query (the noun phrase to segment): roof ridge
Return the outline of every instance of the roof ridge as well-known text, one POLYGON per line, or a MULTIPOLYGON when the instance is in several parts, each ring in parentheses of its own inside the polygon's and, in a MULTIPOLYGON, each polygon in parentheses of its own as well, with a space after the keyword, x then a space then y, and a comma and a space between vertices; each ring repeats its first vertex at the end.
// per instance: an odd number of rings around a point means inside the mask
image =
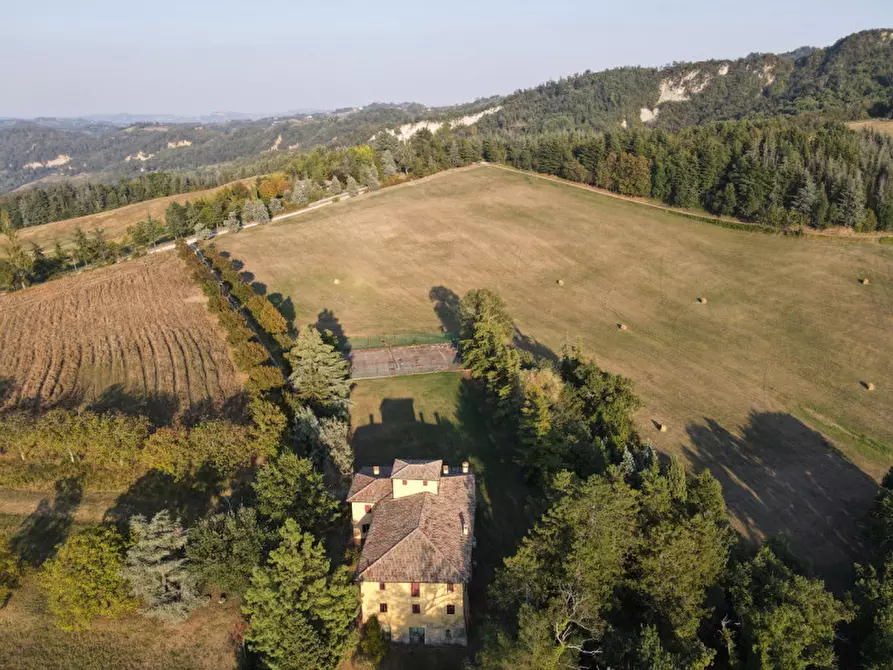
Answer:
MULTIPOLYGON (((445 562, 449 564, 459 575, 463 571, 458 567, 447 557, 444 554, 433 539, 422 529, 421 525, 418 525, 417 529, 424 535, 429 544, 432 546, 445 562)), ((431 498, 424 501, 423 506, 430 500, 433 500, 433 495, 431 498)))

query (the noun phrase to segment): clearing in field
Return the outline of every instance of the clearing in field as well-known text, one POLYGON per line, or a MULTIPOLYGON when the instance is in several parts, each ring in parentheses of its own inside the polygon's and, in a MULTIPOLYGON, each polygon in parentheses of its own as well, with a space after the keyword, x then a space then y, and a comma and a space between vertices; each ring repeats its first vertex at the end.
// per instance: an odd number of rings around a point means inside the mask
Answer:
POLYGON ((847 125, 854 130, 869 129, 875 132, 884 134, 893 135, 893 120, 889 119, 881 119, 880 118, 861 121, 849 122, 847 125))
POLYGON ((743 533, 750 536, 786 532, 800 552, 822 567, 849 561, 859 519, 875 491, 875 480, 893 464, 891 405, 893 390, 893 249, 854 241, 799 239, 728 230, 569 186, 493 167, 481 166, 443 174, 226 238, 218 243, 247 265, 259 288, 278 295, 285 313, 299 325, 317 320, 321 312, 349 337, 411 332, 437 332, 442 324, 434 309, 475 287, 491 287, 503 297, 516 320, 518 342, 550 357, 566 343, 582 342, 604 368, 630 376, 645 404, 638 416, 641 432, 665 453, 680 455, 696 468, 708 466, 720 480, 743 533), (876 391, 867 391, 861 382, 875 383, 876 391), (653 421, 669 427, 660 433, 653 421))
POLYGON ((239 392, 241 385, 221 329, 206 308, 206 300, 174 253, 159 254, 65 278, 0 297, 0 382, 4 406, 22 405, 46 408, 59 405, 146 411, 155 422, 165 422, 180 411, 218 408, 239 392))

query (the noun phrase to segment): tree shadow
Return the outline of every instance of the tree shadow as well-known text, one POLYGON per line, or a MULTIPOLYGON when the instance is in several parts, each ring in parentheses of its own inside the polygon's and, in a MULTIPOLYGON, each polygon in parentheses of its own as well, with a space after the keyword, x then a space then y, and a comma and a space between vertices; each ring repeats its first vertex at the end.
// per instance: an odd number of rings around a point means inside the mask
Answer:
POLYGON ((319 313, 315 324, 315 328, 324 334, 327 332, 331 334, 334 346, 344 354, 349 354, 351 349, 350 344, 342 325, 331 309, 326 308, 319 313))
POLYGON ((74 523, 74 515, 83 498, 83 485, 79 478, 70 477, 56 481, 52 500, 48 497, 41 500, 37 508, 23 523, 10 542, 11 548, 29 565, 39 567, 48 559, 55 555, 58 545, 65 541, 74 523))
POLYGON ((486 612, 486 591, 495 571, 506 557, 513 554, 540 510, 535 508, 531 490, 526 484, 521 468, 514 460, 517 446, 513 437, 505 433, 494 419, 484 391, 475 381, 464 378, 457 389, 455 421, 436 412, 430 417, 416 410, 414 397, 383 398, 380 403, 380 423, 370 414, 367 424, 355 425, 352 437, 356 466, 390 465, 395 458, 440 459, 453 467, 468 459, 476 476, 477 499, 473 580, 470 587, 471 611, 475 621, 486 612))
POLYGON ((103 390, 99 397, 88 405, 87 409, 97 412, 117 411, 130 416, 146 416, 154 426, 169 425, 177 413, 180 407, 180 401, 176 396, 167 393, 155 392, 135 394, 127 390, 123 384, 113 384, 103 390))
POLYGON ((0 377, 0 407, 2 407, 12 395, 16 388, 16 385, 14 379, 6 377, 0 377))
POLYGON ((533 337, 522 333, 516 324, 513 324, 513 331, 512 342, 516 348, 531 355, 536 362, 547 361, 555 365, 559 363, 559 356, 550 348, 533 337))
POLYGON ((196 475, 180 479, 158 470, 151 470, 142 476, 117 498, 112 506, 105 513, 106 520, 121 522, 138 513, 149 519, 162 510, 166 510, 181 519, 187 527, 210 511, 223 490, 223 486, 218 477, 208 468, 203 466, 196 475))
POLYGON ((429 298, 434 304, 433 308, 441 323, 441 331, 445 333, 459 334, 461 322, 460 317, 460 297, 450 289, 444 286, 434 286, 429 292, 429 298))
POLYGON ((752 412, 740 438, 710 418, 703 424, 690 424, 686 430, 696 448, 685 447, 692 462, 699 468, 708 467, 722 485, 725 498, 743 536, 750 541, 757 541, 766 536, 786 535, 795 554, 836 589, 842 589, 851 578, 853 561, 864 555, 860 526, 871 505, 877 490, 876 482, 848 460, 823 436, 790 414, 752 412))

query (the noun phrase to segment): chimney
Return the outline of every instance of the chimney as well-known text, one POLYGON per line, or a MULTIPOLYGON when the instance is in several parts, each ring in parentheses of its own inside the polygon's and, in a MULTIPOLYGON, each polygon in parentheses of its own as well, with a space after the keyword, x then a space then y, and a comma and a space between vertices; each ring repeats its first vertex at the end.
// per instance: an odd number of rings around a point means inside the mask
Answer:
POLYGON ((449 475, 449 465, 445 464, 443 464, 442 467, 442 474, 445 475, 449 475))
POLYGON ((463 461, 462 464, 462 470, 463 474, 468 474, 469 472, 469 462, 467 461, 463 461))
POLYGON ((372 469, 373 471, 373 475, 375 476, 379 476, 380 472, 380 468, 378 465, 374 465, 372 469))

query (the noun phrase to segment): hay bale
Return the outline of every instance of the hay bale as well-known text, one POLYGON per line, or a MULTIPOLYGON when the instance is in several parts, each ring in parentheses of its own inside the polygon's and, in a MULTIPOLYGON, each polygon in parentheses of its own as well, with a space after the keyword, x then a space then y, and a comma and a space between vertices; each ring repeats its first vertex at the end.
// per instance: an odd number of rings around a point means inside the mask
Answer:
POLYGON ((866 285, 870 284, 870 280, 867 278, 861 278, 859 281, 861 284, 866 285))
POLYGON ((659 432, 664 433, 668 432, 667 431, 667 427, 665 424, 659 423, 657 424, 659 432))
POLYGON ((333 280, 333 284, 335 285, 339 285, 340 283, 340 279, 337 279, 337 278, 333 280))
POLYGON ((707 298, 705 297, 698 297, 697 300, 698 303, 702 304, 706 304, 707 302, 707 298))
POLYGON ((564 284, 563 280, 562 279, 558 279, 557 281, 557 285, 559 286, 563 286, 564 284))
POLYGON ((627 324, 619 323, 617 325, 619 330, 624 330, 622 331, 628 330, 627 324))
POLYGON ((870 382, 866 382, 864 385, 867 390, 870 391, 874 391, 876 388, 874 383, 870 382))

